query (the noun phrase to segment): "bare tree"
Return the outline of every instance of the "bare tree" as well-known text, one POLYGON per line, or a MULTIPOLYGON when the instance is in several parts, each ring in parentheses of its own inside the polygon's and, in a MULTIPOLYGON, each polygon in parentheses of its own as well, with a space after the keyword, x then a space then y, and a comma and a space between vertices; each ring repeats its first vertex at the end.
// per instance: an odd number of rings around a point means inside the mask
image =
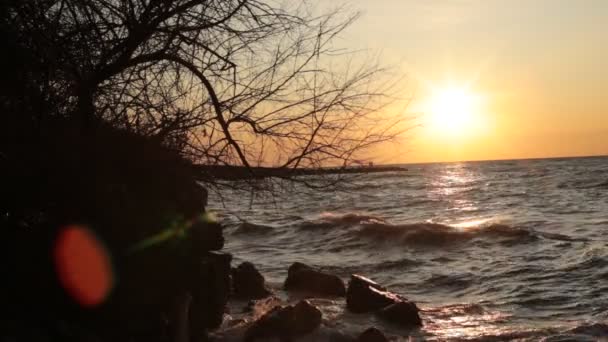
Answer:
MULTIPOLYGON (((113 297, 118 309, 107 311, 112 332, 150 325, 150 315, 121 315, 150 308, 160 315, 184 283, 197 289, 193 294, 192 329, 216 327, 222 320, 228 285, 221 287, 200 266, 201 253, 222 248, 221 225, 201 219, 201 207, 206 201, 206 191, 195 185, 199 179, 190 162, 202 165, 244 167, 254 180, 260 166, 270 166, 289 171, 279 175, 304 183, 308 180, 291 178, 299 168, 329 166, 345 167, 365 156, 366 148, 393 139, 399 132, 398 118, 382 111, 392 100, 388 93, 392 84, 383 82, 384 70, 337 47, 336 39, 358 16, 339 9, 320 14, 308 2, 273 0, 4 0, 0 2, 0 38, 11 50, 9 62, 1 62, 3 72, 0 87, 12 86, 16 89, 0 93, 0 178, 4 195, 0 197, 0 222, 16 239, 14 255, 28 255, 24 260, 42 260, 47 268, 48 250, 42 246, 49 231, 74 222, 89 223, 121 258, 128 259, 133 247, 162 238, 181 244, 179 248, 152 248, 149 266, 135 262, 121 268, 122 295, 113 297), (213 291, 201 296, 199 278, 213 280, 213 291), (152 283, 161 295, 140 289, 152 283), (187 266, 183 265, 183 255, 194 261, 187 266), (187 230, 191 239, 181 239, 187 230), (210 306, 204 298, 215 298, 210 306)), ((56 316, 54 288, 27 280, 36 289, 27 287, 12 305, 23 308, 22 298, 32 298, 32 307, 42 307, 53 322, 88 320, 88 315, 72 316, 65 320, 56 316), (40 289, 51 289, 47 297, 40 289)), ((272 190, 282 181, 255 183, 250 189, 272 190)), ((221 281, 228 280, 229 264, 221 281)), ((19 264, 15 269, 36 269, 19 264)))
POLYGON ((358 158, 357 154, 371 146, 394 138, 399 132, 398 118, 380 112, 391 99, 388 95, 391 84, 381 82, 384 71, 375 64, 365 63, 335 46, 334 41, 358 16, 339 9, 318 15, 308 3, 253 0, 31 0, 13 2, 9 18, 27 37, 31 45, 43 54, 52 71, 47 84, 62 99, 60 115, 77 117, 85 129, 92 129, 102 122, 157 139, 167 146, 177 150, 194 162, 206 165, 270 166, 291 169, 329 165, 346 166, 358 158))

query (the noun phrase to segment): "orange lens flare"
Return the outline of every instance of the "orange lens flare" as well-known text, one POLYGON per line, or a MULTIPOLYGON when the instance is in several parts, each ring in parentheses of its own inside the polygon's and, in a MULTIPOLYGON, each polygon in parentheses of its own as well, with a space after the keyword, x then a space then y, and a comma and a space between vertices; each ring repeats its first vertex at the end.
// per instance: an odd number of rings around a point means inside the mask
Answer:
POLYGON ((59 234, 54 247, 53 256, 56 271, 61 284, 71 297, 84 307, 94 307, 104 302, 113 286, 114 278, 111 260, 108 252, 93 232, 83 226, 72 225, 64 228, 59 234))

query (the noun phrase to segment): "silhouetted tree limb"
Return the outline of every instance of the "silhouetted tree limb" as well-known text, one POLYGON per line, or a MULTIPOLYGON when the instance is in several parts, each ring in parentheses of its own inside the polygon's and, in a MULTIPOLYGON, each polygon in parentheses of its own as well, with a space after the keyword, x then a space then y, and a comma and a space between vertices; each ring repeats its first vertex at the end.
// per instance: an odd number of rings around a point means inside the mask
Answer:
POLYGON ((357 14, 350 14, 339 9, 318 15, 306 3, 296 2, 275 3, 256 0, 8 0, 3 19, 23 40, 20 44, 34 56, 37 67, 47 70, 40 82, 45 85, 42 97, 53 100, 53 109, 39 115, 71 117, 80 122, 84 131, 103 123, 157 139, 196 163, 207 165, 273 166, 288 169, 334 165, 349 166, 369 147, 393 139, 402 129, 399 116, 382 112, 393 99, 390 95, 391 83, 385 83, 384 70, 337 49, 334 44, 335 38, 357 19, 357 14))

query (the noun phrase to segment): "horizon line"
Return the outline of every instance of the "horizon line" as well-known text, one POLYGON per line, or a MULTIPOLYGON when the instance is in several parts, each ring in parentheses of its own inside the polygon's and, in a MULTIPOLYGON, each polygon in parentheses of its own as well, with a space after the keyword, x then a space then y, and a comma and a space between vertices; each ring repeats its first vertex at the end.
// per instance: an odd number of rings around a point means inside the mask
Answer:
POLYGON ((568 155, 564 156, 544 157, 533 157, 511 158, 484 159, 459 160, 451 161, 439 161, 417 162, 388 163, 384 164, 375 164, 375 166, 385 166, 408 165, 437 164, 460 163, 487 162, 512 161, 540 160, 563 159, 588 158, 593 158, 608 157, 608 154, 595 154, 593 155, 568 155))

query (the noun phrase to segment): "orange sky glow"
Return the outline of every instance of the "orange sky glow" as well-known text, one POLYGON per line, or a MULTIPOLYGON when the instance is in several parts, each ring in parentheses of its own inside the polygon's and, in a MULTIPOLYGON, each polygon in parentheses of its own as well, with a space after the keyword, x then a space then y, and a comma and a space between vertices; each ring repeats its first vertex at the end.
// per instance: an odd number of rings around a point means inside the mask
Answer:
POLYGON ((349 6, 362 12, 362 17, 344 35, 343 42, 354 49, 377 51, 385 63, 394 66, 407 77, 403 86, 406 97, 413 93, 413 101, 403 113, 404 117, 414 117, 413 124, 418 125, 376 159, 383 163, 456 161, 598 155, 608 155, 608 75, 608 0, 541 0, 535 1, 513 0, 430 0, 426 1, 404 0, 351 0, 349 6))

